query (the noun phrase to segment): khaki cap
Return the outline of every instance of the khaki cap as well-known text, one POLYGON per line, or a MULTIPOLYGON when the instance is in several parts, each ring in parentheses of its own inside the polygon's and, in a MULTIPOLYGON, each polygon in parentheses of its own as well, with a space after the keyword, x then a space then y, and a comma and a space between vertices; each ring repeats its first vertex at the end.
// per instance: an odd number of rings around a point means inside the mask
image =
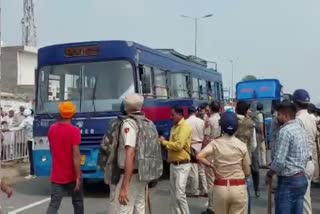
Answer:
POLYGON ((144 97, 136 93, 132 94, 131 94, 125 97, 125 110, 130 112, 137 111, 141 111, 144 101, 144 97))

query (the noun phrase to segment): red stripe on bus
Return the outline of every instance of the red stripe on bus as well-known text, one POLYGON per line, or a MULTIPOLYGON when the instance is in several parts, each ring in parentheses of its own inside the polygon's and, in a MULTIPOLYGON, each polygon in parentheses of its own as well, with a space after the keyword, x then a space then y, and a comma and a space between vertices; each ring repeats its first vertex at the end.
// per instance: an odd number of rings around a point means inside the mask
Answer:
MULTIPOLYGON (((171 119, 171 107, 145 107, 144 106, 143 111, 148 119, 153 120, 151 121, 167 120, 171 119)), ((185 118, 188 114, 188 109, 187 107, 183 107, 184 113, 185 118)))

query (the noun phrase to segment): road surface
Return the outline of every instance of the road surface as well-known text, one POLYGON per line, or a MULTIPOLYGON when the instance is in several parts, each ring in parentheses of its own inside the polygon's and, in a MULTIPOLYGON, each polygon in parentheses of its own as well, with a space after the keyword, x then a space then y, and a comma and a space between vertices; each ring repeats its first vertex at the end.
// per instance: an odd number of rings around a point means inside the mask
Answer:
MULTIPOLYGON (((40 214, 45 213, 49 203, 50 198, 50 184, 48 178, 38 178, 30 181, 22 180, 14 184, 15 194, 12 199, 5 199, 4 195, 1 193, 0 204, 9 214, 40 214)), ((103 184, 99 183, 91 183, 86 185, 85 192, 85 213, 92 214, 106 214, 109 205, 108 194, 103 187, 103 184)), ((153 214, 165 214, 169 213, 168 209, 170 201, 169 185, 169 181, 161 181, 155 188, 151 189, 151 201, 153 214)), ((267 195, 264 185, 262 188, 261 197, 258 199, 252 198, 253 207, 252 212, 254 214, 263 214, 267 212, 267 195)), ((191 214, 200 214, 205 208, 206 199, 202 198, 188 198, 191 214)), ((314 189, 313 187, 312 192, 314 213, 320 213, 320 188, 314 189)), ((66 197, 61 204, 60 214, 68 214, 73 213, 72 203, 70 197, 66 197)))

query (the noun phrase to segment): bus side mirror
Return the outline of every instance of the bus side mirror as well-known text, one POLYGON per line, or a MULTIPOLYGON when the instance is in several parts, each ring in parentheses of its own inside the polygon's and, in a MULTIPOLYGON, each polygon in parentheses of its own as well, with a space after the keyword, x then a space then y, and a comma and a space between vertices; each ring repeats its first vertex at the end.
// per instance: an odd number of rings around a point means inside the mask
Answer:
POLYGON ((150 75, 142 74, 141 78, 142 82, 142 92, 143 94, 147 94, 151 93, 151 77, 150 75))

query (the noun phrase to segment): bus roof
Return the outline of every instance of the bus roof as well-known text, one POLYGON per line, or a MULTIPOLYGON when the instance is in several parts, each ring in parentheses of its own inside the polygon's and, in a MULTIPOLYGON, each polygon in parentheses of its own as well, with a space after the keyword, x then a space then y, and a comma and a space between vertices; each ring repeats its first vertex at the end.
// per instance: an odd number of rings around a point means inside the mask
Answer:
POLYGON ((280 80, 274 79, 258 79, 260 80, 245 81, 237 83, 236 88, 236 96, 237 100, 247 100, 247 101, 260 99, 261 100, 265 99, 280 100, 281 96, 281 90, 282 86, 279 81, 280 80))
POLYGON ((207 68, 206 61, 198 58, 190 57, 189 58, 180 54, 182 57, 174 51, 168 51, 152 49, 134 42, 126 41, 92 41, 88 42, 61 44, 45 47, 39 49, 38 60, 38 67, 42 67, 48 65, 53 65, 73 63, 89 62, 109 60, 128 60, 136 65, 141 64, 152 67, 156 67, 163 70, 170 70, 170 72, 189 72, 194 76, 213 81, 222 81, 222 75, 215 70, 207 68), (79 51, 76 55, 66 56, 66 51, 79 51), (85 55, 81 52, 80 48, 86 48, 86 51, 89 50, 89 54, 85 55))

